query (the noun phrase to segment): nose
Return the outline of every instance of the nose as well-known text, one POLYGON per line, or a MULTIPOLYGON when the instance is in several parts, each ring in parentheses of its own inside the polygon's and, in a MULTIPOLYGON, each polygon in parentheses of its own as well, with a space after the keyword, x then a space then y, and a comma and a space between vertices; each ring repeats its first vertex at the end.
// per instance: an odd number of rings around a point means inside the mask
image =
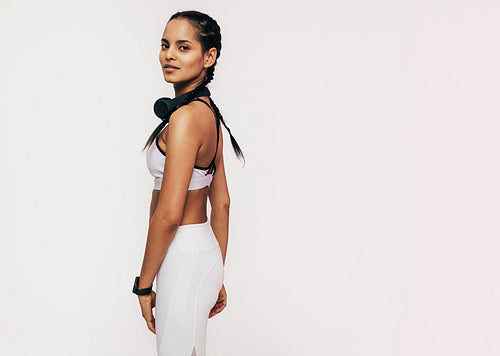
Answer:
POLYGON ((167 47, 169 48, 165 48, 164 52, 164 56, 166 60, 173 59, 174 59, 173 55, 173 51, 172 47, 167 47))

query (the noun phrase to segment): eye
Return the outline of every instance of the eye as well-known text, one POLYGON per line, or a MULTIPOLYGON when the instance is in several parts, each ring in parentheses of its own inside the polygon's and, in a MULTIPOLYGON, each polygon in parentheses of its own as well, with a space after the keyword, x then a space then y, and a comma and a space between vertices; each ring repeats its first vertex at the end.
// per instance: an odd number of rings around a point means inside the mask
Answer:
POLYGON ((189 50, 189 47, 185 46, 181 46, 180 48, 186 48, 185 51, 189 50))
POLYGON ((162 43, 161 46, 161 48, 167 48, 163 46, 166 46, 166 44, 162 43))

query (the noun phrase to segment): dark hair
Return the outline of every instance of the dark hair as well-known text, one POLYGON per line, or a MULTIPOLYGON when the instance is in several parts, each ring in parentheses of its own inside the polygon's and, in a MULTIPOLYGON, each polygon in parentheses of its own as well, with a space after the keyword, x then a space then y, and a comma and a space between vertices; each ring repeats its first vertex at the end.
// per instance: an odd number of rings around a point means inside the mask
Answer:
MULTIPOLYGON (((172 15, 169 20, 180 18, 187 19, 193 26, 196 30, 196 35, 198 40, 202 46, 202 51, 205 52, 214 46, 217 50, 216 60, 212 66, 208 68, 204 79, 186 98, 178 107, 185 105, 204 87, 211 82, 214 76, 215 66, 220 55, 222 45, 221 38, 220 27, 214 19, 207 15, 196 10, 178 12, 172 15)), ((222 116, 218 108, 210 96, 209 97, 210 103, 214 110, 218 119, 223 123, 229 133, 234 152, 238 158, 244 158, 243 154, 238 144, 224 121, 222 116)), ((149 138, 143 150, 149 147, 154 141, 163 128, 167 125, 168 120, 162 120, 162 122, 158 125, 149 138)))

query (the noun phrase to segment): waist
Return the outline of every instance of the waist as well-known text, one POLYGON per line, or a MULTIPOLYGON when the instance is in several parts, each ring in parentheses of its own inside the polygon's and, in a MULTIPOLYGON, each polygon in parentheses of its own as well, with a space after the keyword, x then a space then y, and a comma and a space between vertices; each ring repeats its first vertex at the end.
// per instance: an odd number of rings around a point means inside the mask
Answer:
POLYGON ((218 241, 208 220, 206 222, 200 223, 180 225, 177 230, 173 239, 169 246, 167 253, 168 254, 191 252, 198 250, 205 250, 215 248, 220 248, 218 241))

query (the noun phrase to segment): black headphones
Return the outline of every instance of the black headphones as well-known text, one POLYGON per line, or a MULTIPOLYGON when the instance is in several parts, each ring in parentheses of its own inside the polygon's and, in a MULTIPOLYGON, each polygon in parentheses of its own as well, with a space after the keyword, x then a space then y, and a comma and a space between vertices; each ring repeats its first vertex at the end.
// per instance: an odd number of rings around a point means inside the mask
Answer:
MULTIPOLYGON (((155 114, 161 119, 168 122, 169 119, 172 112, 176 110, 179 106, 185 99, 188 95, 196 89, 190 91, 173 98, 163 97, 157 100, 154 105, 153 109, 155 114)), ((210 91, 205 85, 198 93, 194 95, 192 99, 203 96, 210 96, 210 91)))

